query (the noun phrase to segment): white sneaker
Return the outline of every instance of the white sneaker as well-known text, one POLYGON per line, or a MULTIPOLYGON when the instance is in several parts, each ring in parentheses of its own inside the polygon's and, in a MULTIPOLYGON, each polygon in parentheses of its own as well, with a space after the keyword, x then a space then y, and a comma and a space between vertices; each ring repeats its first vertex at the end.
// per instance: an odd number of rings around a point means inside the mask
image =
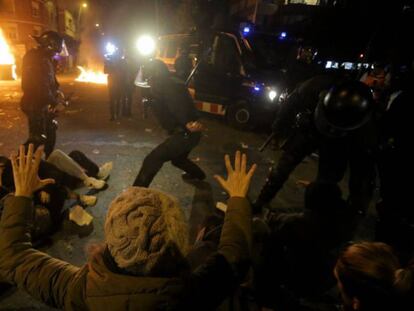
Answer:
POLYGON ((102 180, 97 179, 92 177, 89 177, 84 180, 84 182, 85 186, 98 190, 102 189, 106 184, 106 182, 102 180))
POLYGON ((99 171, 97 175, 97 178, 102 180, 106 180, 109 176, 111 171, 112 171, 113 167, 113 162, 105 162, 99 169, 99 171))
POLYGON ((96 196, 86 195, 80 195, 79 199, 81 204, 85 205, 86 206, 92 206, 96 205, 97 201, 97 197, 96 196))

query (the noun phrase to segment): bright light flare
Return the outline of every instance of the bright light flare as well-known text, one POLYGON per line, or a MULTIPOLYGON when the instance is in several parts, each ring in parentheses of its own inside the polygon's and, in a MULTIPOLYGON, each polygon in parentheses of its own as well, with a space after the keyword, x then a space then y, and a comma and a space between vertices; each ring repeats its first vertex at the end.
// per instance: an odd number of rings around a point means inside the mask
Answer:
POLYGON ((148 56, 154 53, 155 49, 156 49, 156 45, 155 41, 152 37, 148 35, 144 35, 137 40, 136 46, 139 52, 144 56, 148 56))
POLYGON ((16 71, 15 58, 13 54, 12 55, 10 47, 8 44, 1 28, 0 29, 0 65, 11 65, 12 74, 12 78, 16 80, 17 78, 16 71))
POLYGON ((271 101, 273 101, 277 96, 277 92, 275 90, 271 90, 270 92, 269 90, 268 96, 271 101))
POLYGON ((96 71, 90 69, 86 69, 80 66, 78 66, 78 67, 81 72, 79 76, 75 79, 75 81, 85 83, 89 83, 106 85, 108 82, 107 75, 102 72, 96 71))
POLYGON ((106 50, 107 55, 106 53, 106 55, 110 56, 114 54, 115 54, 118 49, 115 45, 110 42, 108 42, 105 48, 106 50))

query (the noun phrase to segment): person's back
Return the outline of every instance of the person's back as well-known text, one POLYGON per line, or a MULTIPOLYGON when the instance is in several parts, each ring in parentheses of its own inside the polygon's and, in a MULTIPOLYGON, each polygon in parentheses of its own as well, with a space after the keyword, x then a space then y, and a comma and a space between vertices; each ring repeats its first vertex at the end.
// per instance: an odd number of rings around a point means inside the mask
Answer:
POLYGON ((320 99, 334 84, 343 79, 342 76, 335 74, 326 74, 324 75, 317 75, 297 85, 297 86, 289 95, 287 99, 282 105, 274 123, 272 126, 272 130, 279 136, 286 138, 291 133, 293 128, 295 125, 295 118, 300 113, 313 113, 320 99))
POLYGON ((414 92, 412 89, 412 73, 396 73, 391 74, 389 96, 384 99, 385 105, 378 123, 380 134, 380 145, 377 155, 377 162, 380 187, 380 199, 376 206, 378 215, 378 220, 376 230, 376 238, 392 246, 407 260, 414 254, 414 211, 408 203, 411 199, 410 194, 412 187, 403 176, 407 174, 407 167, 414 155, 411 146, 411 121, 413 108, 412 103, 414 99, 414 92))
POLYGON ((351 205, 356 210, 366 210, 371 196, 371 186, 374 163, 372 153, 377 143, 375 127, 371 118, 373 109, 372 94, 368 87, 357 81, 340 81, 335 84, 331 77, 322 76, 306 81, 287 100, 286 106, 282 109, 280 118, 274 127, 275 134, 279 135, 294 123, 293 129, 283 147, 283 152, 279 161, 270 171, 267 181, 254 205, 257 211, 270 202, 283 186, 292 172, 303 160, 307 156, 314 152, 319 151, 318 175, 316 179, 325 182, 337 183, 344 179, 347 168, 350 168, 349 188, 351 205))
POLYGON ((192 60, 191 59, 187 51, 181 51, 180 55, 179 56, 176 60, 174 65, 176 72, 176 76, 181 79, 181 80, 186 81, 190 74, 193 68, 192 60))
POLYGON ((177 129, 181 129, 184 130, 187 123, 198 119, 197 112, 192 99, 186 87, 181 81, 170 76, 161 78, 157 81, 155 81, 152 90, 154 100, 153 109, 161 125, 167 132, 171 132, 177 129))
POLYGON ((21 102, 22 111, 35 111, 39 112, 42 110, 47 108, 49 104, 55 104, 56 100, 56 92, 58 89, 58 85, 55 77, 55 73, 51 59, 47 56, 43 50, 36 48, 27 52, 23 59, 22 70, 22 76, 21 80, 22 85, 23 95, 21 102))

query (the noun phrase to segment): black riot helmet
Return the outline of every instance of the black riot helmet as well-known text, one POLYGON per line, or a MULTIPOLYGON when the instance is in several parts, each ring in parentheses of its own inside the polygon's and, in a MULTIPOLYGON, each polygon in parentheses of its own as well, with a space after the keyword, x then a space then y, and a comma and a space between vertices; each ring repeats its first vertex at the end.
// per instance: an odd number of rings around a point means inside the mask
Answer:
POLYGON ((168 68, 166 64, 162 61, 157 59, 151 59, 140 67, 140 71, 139 71, 137 80, 135 84, 140 87, 148 88, 151 87, 152 83, 158 81, 165 79, 171 76, 168 68))
POLYGON ((315 113, 315 121, 317 129, 323 134, 330 136, 344 136, 346 132, 360 128, 369 120, 374 109, 374 102, 372 92, 368 86, 361 82, 357 81, 349 81, 333 87, 321 99, 317 106, 315 113))
POLYGON ((39 45, 40 47, 49 52, 53 54, 58 54, 62 52, 63 45, 64 41, 62 36, 58 33, 54 31, 47 31, 38 37, 33 37, 39 45))

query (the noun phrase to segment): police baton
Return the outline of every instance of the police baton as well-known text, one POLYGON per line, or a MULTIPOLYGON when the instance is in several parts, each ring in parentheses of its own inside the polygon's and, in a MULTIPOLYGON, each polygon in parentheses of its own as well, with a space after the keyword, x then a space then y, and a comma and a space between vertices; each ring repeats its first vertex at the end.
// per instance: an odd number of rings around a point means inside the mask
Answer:
POLYGON ((269 135, 265 142, 260 146, 259 151, 259 152, 263 152, 266 148, 276 136, 276 133, 273 132, 271 135, 269 135))
POLYGON ((191 80, 195 74, 197 72, 198 68, 203 61, 205 61, 211 52, 211 48, 208 48, 204 53, 201 58, 200 60, 193 69, 187 79, 185 83, 185 85, 187 88, 191 80))

